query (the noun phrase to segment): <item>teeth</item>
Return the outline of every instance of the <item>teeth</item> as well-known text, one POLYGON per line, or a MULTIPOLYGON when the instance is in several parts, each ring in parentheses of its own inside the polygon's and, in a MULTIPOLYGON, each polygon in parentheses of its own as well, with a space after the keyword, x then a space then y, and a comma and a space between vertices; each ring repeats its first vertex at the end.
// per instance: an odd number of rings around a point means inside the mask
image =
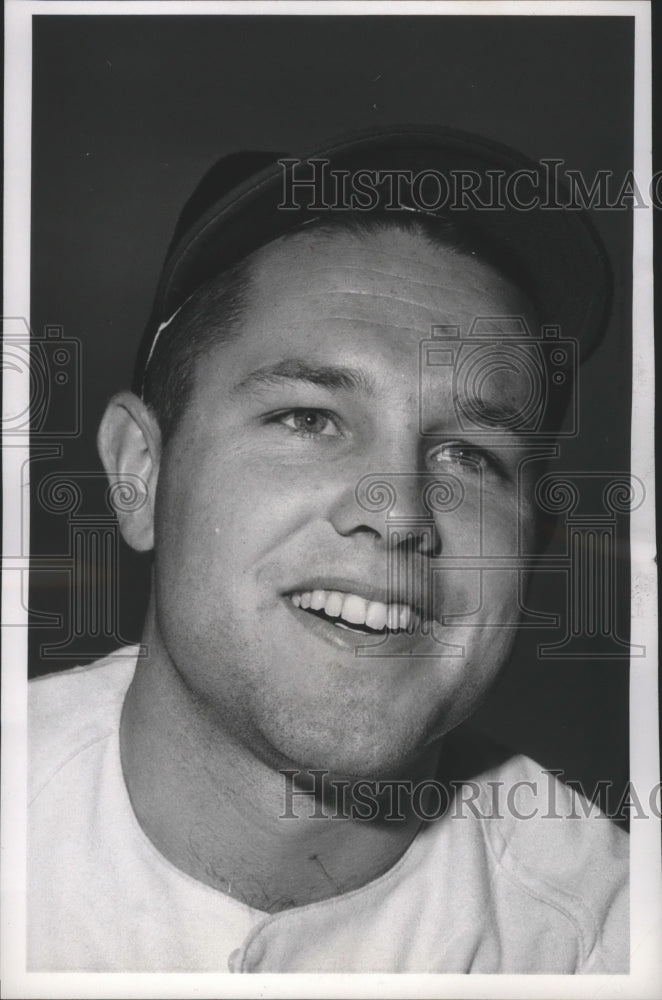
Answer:
POLYGON ((332 591, 327 594, 323 609, 326 614, 330 617, 339 617, 341 614, 343 603, 343 595, 338 592, 332 591))
POLYGON ((368 601, 356 594, 319 590, 291 594, 292 603, 297 607, 324 612, 328 617, 340 619, 339 626, 344 621, 354 625, 365 625, 372 629, 380 630, 386 627, 391 631, 412 629, 418 618, 408 605, 396 604, 387 604, 375 601, 368 601))
POLYGON ((387 606, 380 602, 370 602, 367 609, 365 622, 368 627, 380 630, 386 626, 387 616, 387 606))
POLYGON ((325 591, 321 590, 314 590, 311 595, 310 608, 313 610, 322 610, 324 607, 326 595, 325 591))
POLYGON ((364 624, 366 615, 367 603, 363 598, 353 594, 347 594, 344 598, 342 608, 341 617, 346 621, 355 624, 364 624))
POLYGON ((387 611, 387 627, 391 630, 399 629, 400 610, 398 605, 389 605, 387 611))

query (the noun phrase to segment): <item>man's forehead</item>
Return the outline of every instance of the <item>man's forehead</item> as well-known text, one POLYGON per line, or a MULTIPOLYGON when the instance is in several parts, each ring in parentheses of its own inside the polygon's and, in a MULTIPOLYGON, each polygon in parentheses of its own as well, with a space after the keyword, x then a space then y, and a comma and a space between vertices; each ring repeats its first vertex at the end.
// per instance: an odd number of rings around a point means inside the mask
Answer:
POLYGON ((520 377, 522 364, 503 361, 511 351, 512 311, 528 307, 518 292, 491 269, 470 257, 453 255, 412 234, 395 231, 362 234, 342 231, 287 238, 255 254, 235 336, 219 346, 212 364, 202 358, 198 373, 215 381, 219 391, 238 401, 250 395, 270 396, 290 388, 308 386, 336 395, 343 392, 378 405, 378 399, 406 389, 412 406, 424 407, 435 422, 453 397, 465 395, 464 382, 456 380, 452 363, 442 363, 425 348, 428 340, 443 348, 438 328, 456 325, 460 334, 449 346, 457 359, 472 347, 467 334, 478 316, 482 316, 483 332, 489 331, 489 348, 499 348, 499 361, 482 380, 480 392, 489 419, 500 420, 503 406, 510 406, 529 391, 520 377))
POLYGON ((530 309, 523 296, 494 269, 469 256, 461 256, 432 245, 420 236, 396 230, 365 235, 342 231, 287 238, 256 255, 247 305, 242 317, 243 335, 238 338, 231 394, 236 398, 248 392, 264 393, 291 385, 315 386, 332 393, 346 392, 375 399, 396 377, 432 416, 457 406, 467 387, 454 377, 454 361, 461 362, 474 346, 469 333, 477 318, 481 321, 481 359, 492 353, 495 360, 481 376, 481 421, 488 424, 507 424, 513 405, 517 410, 529 390, 521 352, 535 352, 534 318, 528 314, 530 345, 512 337, 514 327, 527 330, 527 319, 512 312, 530 309), (442 349, 445 343, 438 328, 457 324, 456 335, 447 345, 455 359, 439 364, 425 348, 429 340, 442 349))
POLYGON ((354 273, 358 280, 379 282, 405 276, 420 280, 422 285, 437 287, 448 276, 467 275, 467 264, 474 266, 476 271, 491 272, 505 287, 512 284, 493 267, 481 261, 477 255, 462 254, 442 241, 434 242, 423 232, 412 228, 403 228, 394 222, 363 229, 351 225, 311 226, 303 231, 283 237, 263 247, 253 255, 254 271, 265 275, 289 273, 293 259, 309 273, 320 273, 320 279, 332 285, 335 274, 343 276, 337 280, 351 286, 354 273))
POLYGON ((365 233, 343 230, 317 231, 284 238, 258 251, 251 262, 251 294, 246 305, 264 309, 268 300, 273 311, 298 314, 307 309, 314 311, 310 318, 329 319, 346 317, 358 323, 375 321, 398 327, 411 324, 422 333, 439 323, 471 324, 477 316, 489 317, 497 334, 501 317, 519 313, 531 315, 532 309, 524 293, 494 267, 471 255, 440 245, 433 245, 424 234, 391 227, 365 233))

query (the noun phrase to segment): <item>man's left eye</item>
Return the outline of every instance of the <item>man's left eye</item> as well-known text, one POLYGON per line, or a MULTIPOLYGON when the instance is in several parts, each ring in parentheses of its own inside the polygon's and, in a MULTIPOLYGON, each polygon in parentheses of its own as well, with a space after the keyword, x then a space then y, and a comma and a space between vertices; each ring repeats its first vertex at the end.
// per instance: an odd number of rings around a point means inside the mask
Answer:
POLYGON ((337 424, 331 415, 323 410, 311 409, 297 409, 281 415, 279 419, 282 424, 298 434, 306 437, 311 436, 335 437, 339 436, 340 432, 337 424))
POLYGON ((457 464, 473 468, 477 470, 484 467, 488 464, 488 456, 481 449, 459 442, 450 442, 440 446, 433 451, 430 457, 432 462, 437 464, 444 463, 457 464))

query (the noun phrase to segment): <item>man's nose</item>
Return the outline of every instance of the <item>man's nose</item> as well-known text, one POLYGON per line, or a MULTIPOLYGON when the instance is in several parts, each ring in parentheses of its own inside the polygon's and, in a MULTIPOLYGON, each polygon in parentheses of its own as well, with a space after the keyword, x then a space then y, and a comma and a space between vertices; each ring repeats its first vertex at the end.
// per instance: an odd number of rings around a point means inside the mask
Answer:
POLYGON ((367 534, 386 543, 391 547, 405 546, 426 555, 439 555, 442 543, 436 515, 440 503, 453 492, 452 487, 439 477, 423 472, 396 472, 370 473, 361 477, 353 484, 347 484, 336 500, 331 513, 331 522, 341 535, 367 534))

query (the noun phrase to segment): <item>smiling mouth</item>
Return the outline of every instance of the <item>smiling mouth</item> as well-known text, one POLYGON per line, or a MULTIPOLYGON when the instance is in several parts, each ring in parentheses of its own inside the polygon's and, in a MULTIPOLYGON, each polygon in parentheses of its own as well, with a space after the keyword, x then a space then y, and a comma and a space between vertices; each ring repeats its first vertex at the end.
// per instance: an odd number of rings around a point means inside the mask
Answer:
POLYGON ((340 628, 367 635, 383 635, 405 632, 412 634, 420 624, 420 619, 416 611, 407 604, 370 601, 356 594, 332 590, 317 589, 312 591, 293 592, 288 598, 295 607, 340 628))

